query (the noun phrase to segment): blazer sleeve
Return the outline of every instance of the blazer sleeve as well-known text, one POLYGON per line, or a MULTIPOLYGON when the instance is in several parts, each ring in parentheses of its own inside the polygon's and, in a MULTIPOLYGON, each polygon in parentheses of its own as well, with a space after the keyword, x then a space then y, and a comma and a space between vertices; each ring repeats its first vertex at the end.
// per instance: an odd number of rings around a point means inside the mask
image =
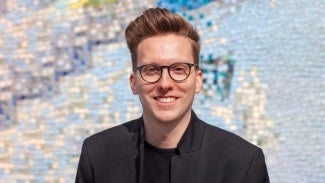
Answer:
POLYGON ((87 144, 87 139, 83 142, 81 154, 79 160, 77 172, 76 176, 75 183, 93 183, 93 175, 89 159, 88 155, 87 144))
POLYGON ((245 183, 270 183, 269 178, 264 155, 261 149, 259 147, 252 159, 250 166, 246 174, 245 183))

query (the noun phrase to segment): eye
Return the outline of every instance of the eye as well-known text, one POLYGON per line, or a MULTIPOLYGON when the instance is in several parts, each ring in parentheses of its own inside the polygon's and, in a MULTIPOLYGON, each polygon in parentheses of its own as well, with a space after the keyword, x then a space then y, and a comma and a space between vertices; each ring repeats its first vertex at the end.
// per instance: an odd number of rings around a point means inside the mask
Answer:
POLYGON ((171 71, 178 74, 186 73, 188 69, 188 68, 186 64, 175 64, 177 65, 173 65, 171 68, 171 71))
POLYGON ((146 66, 142 68, 142 72, 147 75, 153 75, 159 73, 160 73, 160 68, 156 66, 150 65, 148 66, 146 66))

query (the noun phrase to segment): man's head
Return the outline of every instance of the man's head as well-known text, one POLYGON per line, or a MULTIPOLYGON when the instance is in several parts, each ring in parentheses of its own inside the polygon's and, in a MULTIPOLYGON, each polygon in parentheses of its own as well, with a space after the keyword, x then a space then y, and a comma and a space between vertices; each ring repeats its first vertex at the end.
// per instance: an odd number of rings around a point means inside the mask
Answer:
POLYGON ((143 108, 143 115, 145 123, 149 121, 152 123, 176 124, 181 121, 188 122, 191 115, 191 109, 195 94, 200 92, 202 80, 202 73, 198 68, 199 42, 199 37, 196 31, 183 18, 168 11, 168 10, 156 8, 147 10, 127 27, 126 32, 126 39, 131 52, 134 72, 130 76, 130 86, 134 94, 138 95, 143 108))
POLYGON ((199 41, 199 36, 195 29, 186 21, 179 15, 172 13, 166 9, 156 8, 151 8, 147 10, 141 15, 129 24, 125 31, 125 35, 126 41, 131 53, 132 65, 134 69, 137 65, 137 48, 140 42, 149 37, 157 35, 173 33, 179 35, 186 37, 191 41, 192 50, 195 64, 199 63, 200 46, 199 41))

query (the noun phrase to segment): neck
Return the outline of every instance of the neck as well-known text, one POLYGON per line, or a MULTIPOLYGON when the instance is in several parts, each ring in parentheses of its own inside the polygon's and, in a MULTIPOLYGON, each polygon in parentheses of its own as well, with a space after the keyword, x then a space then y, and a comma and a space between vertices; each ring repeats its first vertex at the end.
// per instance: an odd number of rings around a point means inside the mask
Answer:
POLYGON ((190 121, 190 115, 179 121, 175 122, 160 122, 154 121, 150 119, 146 119, 144 115, 144 118, 145 140, 150 144, 157 147, 162 148, 176 148, 178 143, 183 135, 190 121))

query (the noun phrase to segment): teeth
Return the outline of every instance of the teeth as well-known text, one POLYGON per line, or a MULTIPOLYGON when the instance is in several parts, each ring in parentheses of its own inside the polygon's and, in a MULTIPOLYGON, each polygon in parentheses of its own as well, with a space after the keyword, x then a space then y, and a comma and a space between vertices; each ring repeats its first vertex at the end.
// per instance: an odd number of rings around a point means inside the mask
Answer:
POLYGON ((175 98, 173 97, 167 97, 163 98, 157 98, 158 101, 165 103, 171 102, 175 101, 175 98))

